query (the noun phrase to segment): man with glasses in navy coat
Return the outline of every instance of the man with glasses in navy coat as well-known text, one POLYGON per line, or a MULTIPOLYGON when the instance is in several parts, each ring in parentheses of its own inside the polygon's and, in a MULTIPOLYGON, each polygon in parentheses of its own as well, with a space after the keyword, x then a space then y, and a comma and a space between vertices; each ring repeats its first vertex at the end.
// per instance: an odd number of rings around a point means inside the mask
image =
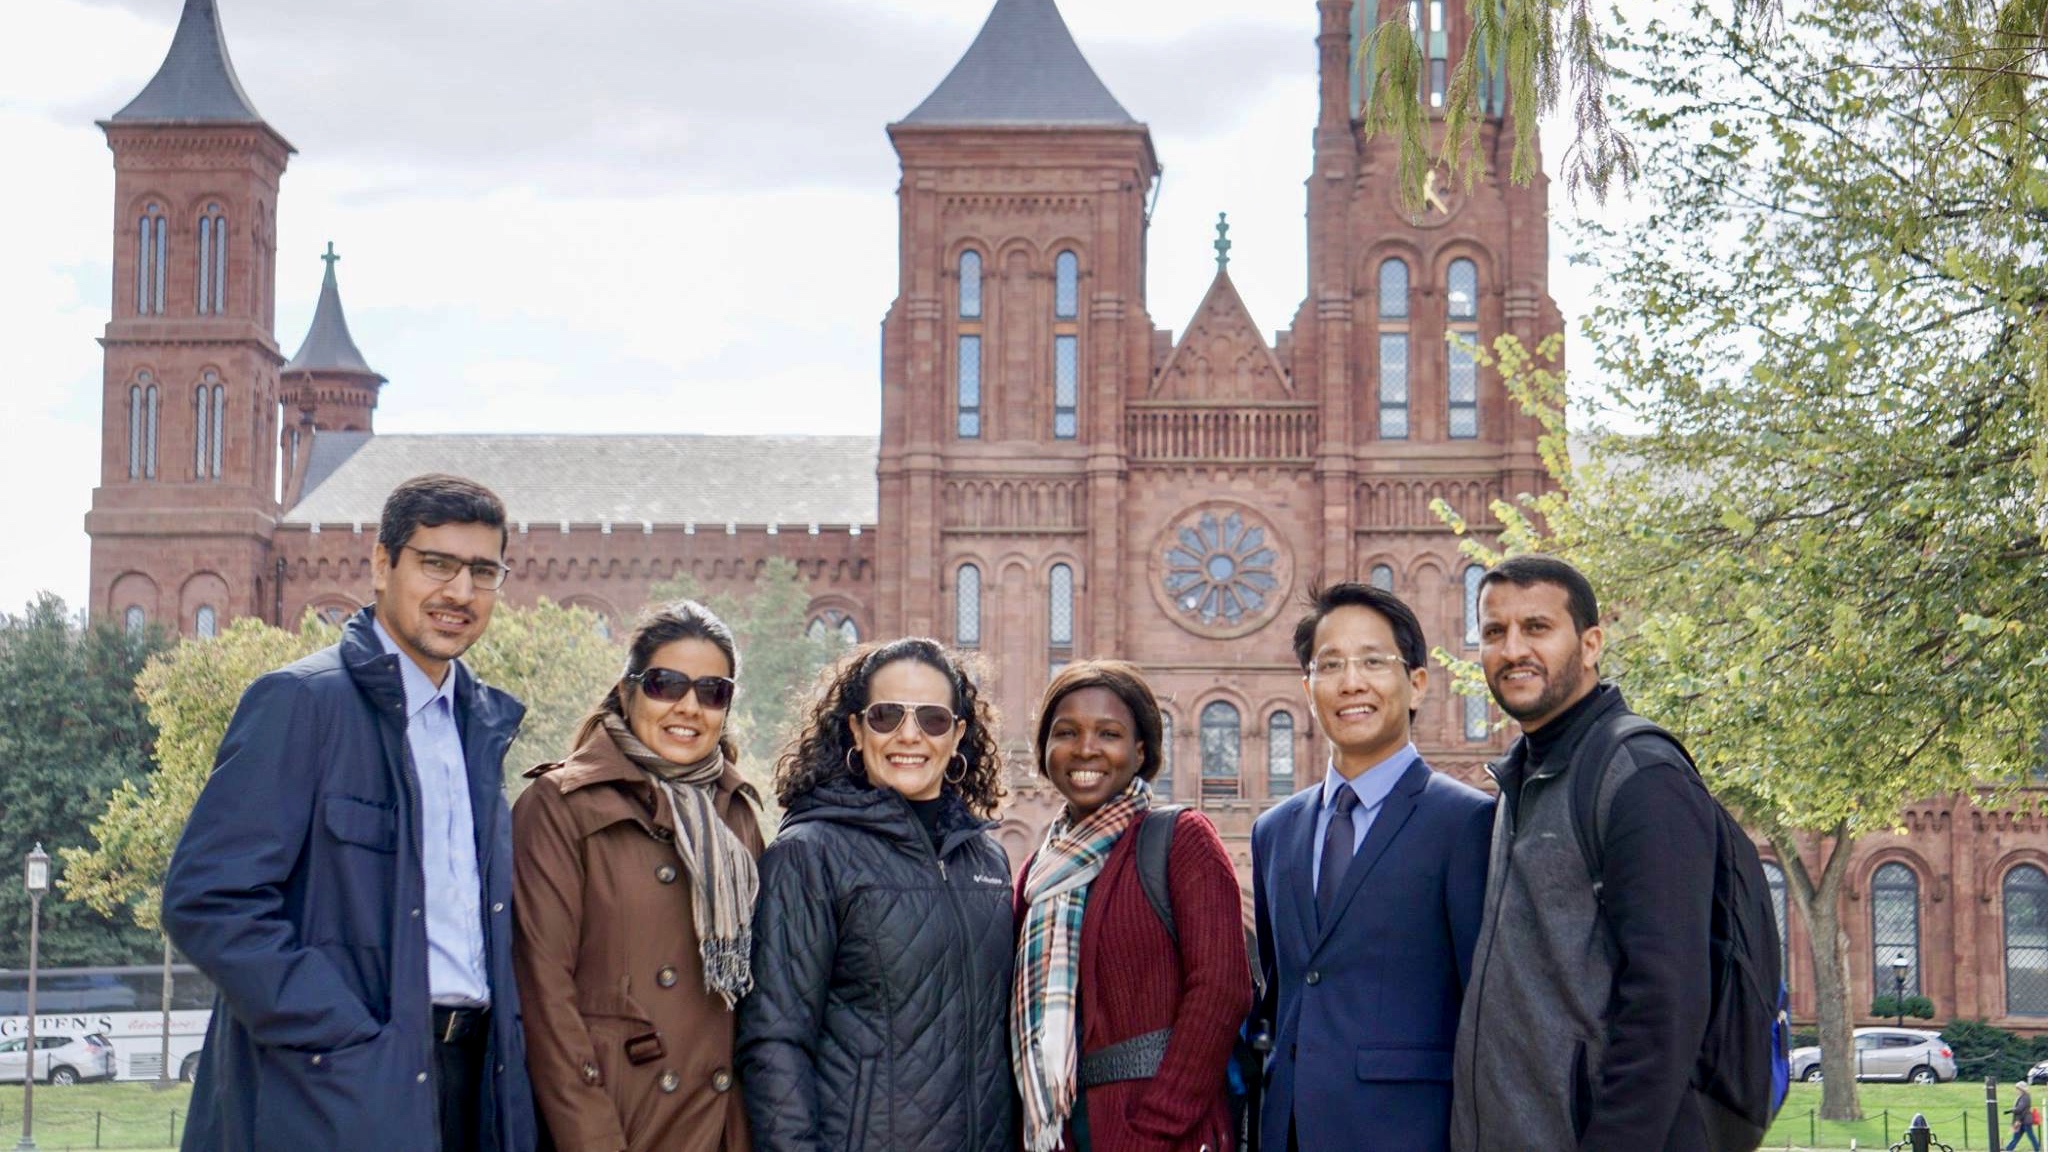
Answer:
POLYGON ((1434 1152, 1448 1147, 1453 1054, 1462 996, 1479 927, 1494 803, 1483 793, 1430 770, 1410 740, 1414 710, 1429 685, 1425 641, 1415 614, 1393 594, 1354 582, 1311 591, 1312 610, 1295 627, 1294 648, 1308 701, 1333 753, 1326 778, 1261 815, 1251 834, 1255 915, 1265 992, 1253 1028, 1271 1031, 1259 1145, 1270 1152, 1321 1152, 1328 1149, 1434 1152))

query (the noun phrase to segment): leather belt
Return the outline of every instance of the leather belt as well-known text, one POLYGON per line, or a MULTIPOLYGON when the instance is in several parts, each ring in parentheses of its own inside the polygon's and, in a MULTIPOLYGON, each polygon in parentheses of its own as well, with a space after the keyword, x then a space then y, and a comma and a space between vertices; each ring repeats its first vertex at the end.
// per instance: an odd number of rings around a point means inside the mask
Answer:
POLYGON ((489 1007, 460 1007, 434 1004, 432 1011, 433 1030, 436 1041, 442 1044, 462 1044, 484 1034, 487 1030, 490 1012, 489 1007))
POLYGON ((1172 1033, 1171 1028, 1136 1036, 1083 1055, 1078 1063, 1078 1076, 1084 1089, 1122 1081, 1149 1079, 1157 1075, 1172 1033))

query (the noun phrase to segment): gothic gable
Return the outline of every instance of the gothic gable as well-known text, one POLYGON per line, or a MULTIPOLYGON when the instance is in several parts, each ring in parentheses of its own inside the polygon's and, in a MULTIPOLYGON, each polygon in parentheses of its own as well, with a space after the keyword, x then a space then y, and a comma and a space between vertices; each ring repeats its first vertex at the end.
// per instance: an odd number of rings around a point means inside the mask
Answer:
POLYGON ((1220 271, 1165 365, 1153 382, 1150 399, 1210 403, 1293 400, 1293 384, 1263 337, 1226 271, 1220 271))

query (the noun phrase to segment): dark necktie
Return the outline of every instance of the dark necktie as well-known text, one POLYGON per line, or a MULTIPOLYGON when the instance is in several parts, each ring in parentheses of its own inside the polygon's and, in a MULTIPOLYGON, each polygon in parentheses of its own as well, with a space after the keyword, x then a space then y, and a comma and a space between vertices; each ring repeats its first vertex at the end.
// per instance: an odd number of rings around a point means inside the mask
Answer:
POLYGON ((1354 852, 1355 829, 1354 814, 1360 802, 1355 790, 1347 783, 1338 789, 1322 848, 1317 897, 1319 922, 1327 922, 1354 852))

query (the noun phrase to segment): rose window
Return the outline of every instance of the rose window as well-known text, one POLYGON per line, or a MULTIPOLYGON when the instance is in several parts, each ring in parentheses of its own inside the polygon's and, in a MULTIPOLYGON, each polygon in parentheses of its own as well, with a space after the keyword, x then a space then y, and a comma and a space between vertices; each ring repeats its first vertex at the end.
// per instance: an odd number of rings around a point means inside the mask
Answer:
POLYGON ((1204 511, 1195 523, 1182 526, 1169 541, 1165 554, 1164 588, 1178 611, 1207 625, 1221 623, 1234 625, 1263 610, 1282 585, 1276 570, 1279 554, 1267 541, 1266 528, 1247 525, 1242 515, 1233 511, 1220 516, 1214 511, 1204 511))

